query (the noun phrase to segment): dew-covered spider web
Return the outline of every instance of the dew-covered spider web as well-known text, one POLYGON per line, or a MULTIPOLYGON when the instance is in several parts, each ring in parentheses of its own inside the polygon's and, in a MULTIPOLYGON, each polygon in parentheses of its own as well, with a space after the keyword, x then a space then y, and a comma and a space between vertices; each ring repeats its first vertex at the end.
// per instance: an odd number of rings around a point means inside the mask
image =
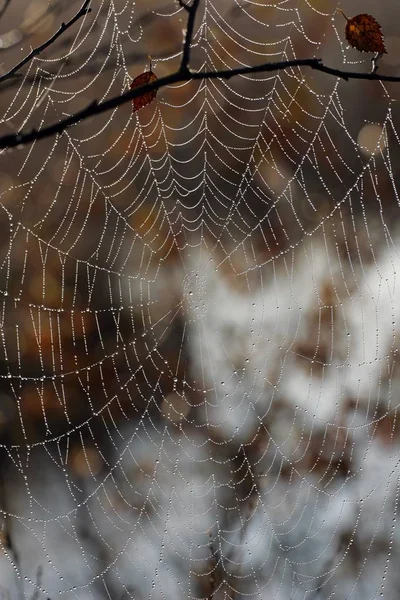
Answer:
MULTIPOLYGON (((156 100, 136 113, 129 102, 44 140, 3 152, 0 159, 0 543, 0 595, 2 599, 221 600, 398 599, 400 594, 399 467, 400 433, 397 409, 399 404, 400 250, 398 189, 400 157, 398 84, 339 79, 307 68, 293 68, 222 79, 188 81, 159 89, 156 100)), ((150 67, 159 78, 179 69, 188 13, 176 0, 92 0, 91 10, 0 88, 1 134, 45 128, 91 103, 123 94, 135 77, 150 67)), ((344 35, 345 20, 328 1, 201 0, 193 33, 189 66, 195 71, 230 69, 273 61, 319 57, 329 66, 362 72, 371 71, 370 56, 348 48, 344 35)), ((1 68, 4 73, 78 12, 80 3, 55 0, 10 0, 0 21, 1 68)), ((379 73, 399 75, 398 5, 368 2, 340 5, 348 15, 369 11, 382 25, 388 52, 379 62, 379 73)))

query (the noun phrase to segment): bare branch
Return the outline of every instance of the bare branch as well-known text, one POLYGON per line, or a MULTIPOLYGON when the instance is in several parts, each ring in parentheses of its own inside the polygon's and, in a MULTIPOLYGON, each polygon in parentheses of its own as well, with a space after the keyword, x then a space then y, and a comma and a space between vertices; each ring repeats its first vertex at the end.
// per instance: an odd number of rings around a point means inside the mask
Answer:
POLYGON ((131 101, 135 98, 151 91, 176 83, 195 80, 216 79, 229 79, 235 76, 278 71, 284 70, 296 67, 305 67, 347 80, 353 79, 400 83, 400 76, 381 75, 377 73, 365 73, 346 71, 325 66, 318 57, 308 59, 300 59, 278 62, 270 62, 250 67, 246 67, 217 71, 200 72, 182 71, 181 70, 140 87, 130 90, 123 94, 100 103, 95 101, 85 108, 56 123, 39 130, 34 129, 27 133, 22 132, 4 135, 0 139, 0 149, 9 148, 31 143, 61 133, 68 128, 87 118, 106 112, 131 101))
POLYGON ((67 30, 78 20, 83 16, 89 13, 91 10, 88 6, 91 0, 85 0, 79 11, 66 23, 63 22, 57 32, 43 44, 35 48, 23 59, 6 73, 0 77, 0 83, 9 79, 14 76, 16 72, 26 64, 34 57, 38 55, 52 44, 67 30))
POLYGON ((193 36, 195 20, 200 0, 193 0, 191 7, 182 1, 184 0, 178 0, 180 5, 187 11, 189 15, 188 20, 187 27, 183 49, 182 59, 180 69, 181 72, 185 72, 188 70, 188 66, 190 58, 190 49, 193 36))

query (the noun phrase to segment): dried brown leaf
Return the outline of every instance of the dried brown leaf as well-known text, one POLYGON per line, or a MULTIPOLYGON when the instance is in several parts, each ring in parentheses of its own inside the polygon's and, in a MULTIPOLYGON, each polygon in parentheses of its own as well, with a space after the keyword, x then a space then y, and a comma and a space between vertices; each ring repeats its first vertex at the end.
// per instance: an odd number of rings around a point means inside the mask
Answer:
MULTIPOLYGON (((153 90, 145 93, 137 97, 132 100, 133 112, 135 112, 140 109, 149 104, 155 99, 158 90, 153 90)), ((157 76, 150 70, 141 74, 135 78, 132 82, 130 86, 131 89, 135 89, 157 80, 157 76)))

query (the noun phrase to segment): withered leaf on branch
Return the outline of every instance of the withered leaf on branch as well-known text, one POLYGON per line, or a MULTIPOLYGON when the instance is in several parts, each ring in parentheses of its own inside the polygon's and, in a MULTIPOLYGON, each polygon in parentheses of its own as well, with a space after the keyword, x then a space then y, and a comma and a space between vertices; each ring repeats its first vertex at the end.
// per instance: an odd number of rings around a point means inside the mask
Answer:
POLYGON ((349 19, 340 9, 337 10, 346 18, 347 22, 345 30, 345 35, 349 45, 360 51, 378 53, 383 54, 387 53, 384 43, 380 24, 378 22, 375 18, 368 14, 359 14, 349 19))
MULTIPOLYGON (((137 97, 132 100, 133 112, 135 112, 140 109, 149 104, 155 99, 158 90, 154 90, 143 94, 137 97)), ((157 80, 157 76, 150 70, 143 73, 136 77, 132 82, 130 86, 131 89, 135 89, 157 80)))

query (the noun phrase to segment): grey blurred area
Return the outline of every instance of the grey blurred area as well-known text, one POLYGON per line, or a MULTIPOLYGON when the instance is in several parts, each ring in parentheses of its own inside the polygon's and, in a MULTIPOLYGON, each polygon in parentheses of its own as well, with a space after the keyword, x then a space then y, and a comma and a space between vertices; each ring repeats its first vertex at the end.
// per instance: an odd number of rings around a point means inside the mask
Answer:
MULTIPOLYGON (((398 512, 399 428, 398 419, 399 269, 399 84, 341 80, 309 70, 293 68, 225 80, 193 81, 159 89, 155 101, 135 113, 130 103, 70 128, 61 135, 2 153, 0 162, 0 599, 159 600, 164 599, 253 600, 397 599, 400 593, 398 512)), ((123 94, 134 78, 150 68, 159 78, 178 69, 188 13, 175 0, 93 2, 90 13, 0 87, 0 135, 55 123, 91 103, 123 94)), ((208 0, 200 3, 191 50, 192 69, 219 69, 316 56, 332 67, 369 72, 371 56, 348 47, 344 35, 345 20, 329 2, 263 2, 208 0)), ((79 2, 11 0, 0 4, 0 66, 4 74, 79 10, 79 2)), ((347 15, 370 12, 381 24, 388 53, 379 62, 379 72, 400 76, 398 6, 368 2, 339 5, 347 15)))

